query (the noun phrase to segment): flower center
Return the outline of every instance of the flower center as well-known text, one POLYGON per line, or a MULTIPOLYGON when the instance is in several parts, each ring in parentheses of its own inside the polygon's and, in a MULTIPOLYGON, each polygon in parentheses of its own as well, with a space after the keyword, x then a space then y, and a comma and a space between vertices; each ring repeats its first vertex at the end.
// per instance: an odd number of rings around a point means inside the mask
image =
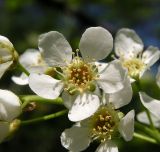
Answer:
POLYGON ((70 91, 74 90, 78 90, 78 91, 82 92, 87 89, 89 90, 91 89, 93 85, 92 81, 97 77, 96 67, 93 64, 87 63, 80 58, 81 57, 77 57, 79 56, 75 57, 69 65, 64 71, 64 73, 67 77, 66 81, 67 85, 67 87, 70 91))
POLYGON ((92 116, 90 122, 91 120, 91 135, 93 139, 97 139, 101 141, 102 142, 106 141, 107 140, 111 140, 111 139, 115 133, 116 133, 118 129, 118 125, 119 121, 118 112, 113 109, 114 108, 110 106, 106 107, 106 106, 104 107, 100 107, 100 109, 92 116))
POLYGON ((135 78, 139 77, 140 72, 144 70, 145 66, 145 65, 142 61, 142 60, 138 58, 134 58, 132 59, 126 60, 121 64, 128 69, 128 75, 133 78, 135 78))

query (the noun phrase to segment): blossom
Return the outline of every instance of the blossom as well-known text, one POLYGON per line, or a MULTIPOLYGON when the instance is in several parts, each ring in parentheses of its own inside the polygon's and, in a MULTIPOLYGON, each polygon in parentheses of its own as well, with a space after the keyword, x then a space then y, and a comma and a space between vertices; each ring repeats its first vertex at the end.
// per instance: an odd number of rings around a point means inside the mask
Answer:
POLYGON ((10 133, 13 127, 12 126, 13 123, 12 123, 17 116, 21 113, 21 102, 19 98, 12 92, 7 90, 4 90, 0 89, 0 121, 1 119, 0 124, 0 142, 2 142, 10 133))
MULTIPOLYGON (((20 64, 22 64, 29 72, 30 73, 45 73, 45 72, 47 69, 47 67, 41 55, 40 51, 39 51, 35 49, 27 49, 21 56, 20 54, 19 60, 20 64)), ((24 73, 23 73, 19 76, 12 76, 12 81, 17 84, 20 85, 24 85, 28 84, 28 76, 24 73)))
POLYGON ((18 55, 16 51, 13 46, 13 45, 9 40, 9 39, 5 37, 0 35, 0 79, 4 73, 5 73, 7 69, 17 61, 18 55))
MULTIPOLYGON (((103 152, 101 151, 110 152, 118 152, 118 148, 114 141, 117 137, 122 136, 126 141, 130 141, 132 139, 134 130, 134 116, 135 114, 133 109, 124 116, 120 111, 116 110, 115 109, 113 104, 109 103, 110 98, 106 98, 104 102, 108 104, 102 104, 99 108, 93 115, 86 119, 79 122, 78 122, 70 128, 65 130, 64 131, 61 135, 61 144, 67 149, 71 151, 76 151, 76 152, 85 150, 89 145, 92 142, 96 140, 96 141, 100 142, 100 144, 97 149, 96 152, 103 152)), ((113 102, 114 103, 118 103, 118 99, 117 97, 117 101, 113 102)))
POLYGON ((58 97, 63 90, 62 96, 65 96, 65 101, 67 97, 68 98, 74 98, 74 102, 71 107, 69 113, 69 119, 72 121, 79 121, 88 117, 94 113, 100 105, 98 94, 97 96, 98 86, 106 93, 112 93, 116 92, 120 90, 124 87, 124 80, 126 76, 126 71, 117 60, 111 62, 107 64, 103 63, 102 64, 94 61, 102 60, 107 57, 111 51, 113 46, 113 39, 110 33, 105 29, 101 27, 91 27, 86 30, 83 34, 79 44, 79 50, 73 53, 71 47, 63 35, 58 32, 54 31, 49 32, 41 35, 39 39, 39 49, 42 53, 45 62, 58 73, 61 79, 56 79, 48 75, 42 74, 30 74, 29 79, 29 85, 32 90, 38 95, 42 97, 50 99, 54 99, 58 97), (75 111, 81 115, 75 117, 75 113, 72 112, 75 111), (82 57, 79 56, 80 52, 82 57))
POLYGON ((123 66, 128 69, 128 74, 133 82, 135 79, 139 79, 144 73, 147 69, 148 69, 158 60, 160 56, 160 52, 158 48, 153 46, 149 46, 145 51, 143 51, 144 45, 143 47, 143 43, 139 36, 137 35, 135 31, 127 28, 121 28, 117 33, 115 39, 115 52, 116 54, 119 58, 123 66))

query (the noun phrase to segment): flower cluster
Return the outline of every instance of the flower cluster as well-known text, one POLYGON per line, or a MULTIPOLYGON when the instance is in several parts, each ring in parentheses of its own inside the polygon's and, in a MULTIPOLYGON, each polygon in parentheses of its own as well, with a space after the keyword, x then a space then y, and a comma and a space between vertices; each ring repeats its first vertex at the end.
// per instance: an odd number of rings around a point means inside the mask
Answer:
MULTIPOLYGON (((28 124, 34 122, 53 118, 65 114, 66 110, 55 113, 47 117, 43 117, 24 121, 16 118, 20 115, 24 113, 27 106, 33 106, 31 101, 36 101, 63 104, 67 110, 69 120, 75 123, 71 128, 65 130, 61 135, 61 144, 67 149, 73 152, 82 151, 86 149, 90 144, 96 141, 100 144, 95 152, 118 152, 118 147, 115 141, 122 137, 125 141, 129 141, 133 138, 134 128, 135 106, 126 114, 121 108, 131 102, 134 91, 133 86, 136 85, 141 102, 146 111, 137 115, 137 119, 144 124, 148 124, 153 127, 160 127, 159 121, 160 113, 160 101, 154 99, 147 95, 140 85, 141 78, 149 70, 151 66, 159 60, 160 56, 160 50, 156 47, 150 46, 144 51, 142 41, 135 31, 127 28, 120 29, 115 36, 115 42, 109 31, 101 27, 90 27, 83 33, 77 48, 72 50, 70 44, 62 34, 56 31, 50 31, 39 36, 38 49, 28 49, 19 57, 11 42, 5 36, 0 36, 0 78, 9 69, 15 69, 22 70, 20 76, 13 75, 11 79, 15 83, 19 85, 29 85, 30 89, 37 95, 23 95, 19 96, 8 90, 0 90, 0 143, 4 140, 22 124, 28 124), (106 58, 110 59, 111 52, 114 57, 112 61, 106 63, 106 58)), ((160 88, 160 67, 156 77, 157 84, 160 88)), ((135 135, 135 137, 143 137, 135 135)), ((29 108, 34 109, 35 107, 29 108)), ((148 139, 149 137, 143 139, 148 139)))

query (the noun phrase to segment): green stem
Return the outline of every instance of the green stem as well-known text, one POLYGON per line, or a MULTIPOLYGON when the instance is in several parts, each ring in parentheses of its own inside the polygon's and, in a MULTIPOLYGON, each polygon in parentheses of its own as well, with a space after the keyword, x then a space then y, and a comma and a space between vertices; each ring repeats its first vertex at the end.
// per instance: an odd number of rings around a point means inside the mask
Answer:
POLYGON ((155 139, 159 144, 160 142, 160 132, 158 130, 154 130, 148 127, 137 122, 135 122, 135 127, 140 130, 144 133, 150 136, 155 139))
POLYGON ((30 74, 26 68, 19 62, 17 64, 17 69, 18 69, 23 72, 28 76, 30 75, 30 74))
POLYGON ((28 103, 33 102, 48 103, 53 104, 57 104, 62 105, 63 103, 63 102, 62 98, 59 97, 55 99, 47 99, 40 97, 36 95, 21 95, 20 98, 23 103, 22 106, 23 109, 28 103))
POLYGON ((51 119, 64 115, 68 110, 64 110, 51 114, 36 118, 28 120, 22 121, 21 120, 21 125, 27 125, 33 123, 45 121, 51 119))
POLYGON ((156 140, 152 138, 142 134, 138 133, 135 132, 133 136, 136 138, 141 139, 148 142, 156 144, 158 144, 156 140))
POLYGON ((146 108, 145 110, 150 123, 151 128, 155 130, 156 130, 156 129, 152 120, 150 113, 146 108))

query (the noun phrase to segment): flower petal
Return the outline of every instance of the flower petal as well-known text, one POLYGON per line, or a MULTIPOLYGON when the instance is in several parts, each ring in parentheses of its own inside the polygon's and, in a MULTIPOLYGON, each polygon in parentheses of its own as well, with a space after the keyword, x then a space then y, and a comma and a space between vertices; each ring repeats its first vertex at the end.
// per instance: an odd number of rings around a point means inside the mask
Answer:
MULTIPOLYGON (((144 112, 139 112, 141 113, 137 114, 137 118, 139 122, 149 125, 150 125, 150 122, 147 115, 145 111, 142 111, 144 112)), ((160 128, 160 118, 157 117, 152 114, 150 115, 153 123, 155 127, 160 128)))
POLYGON ((113 104, 115 108, 116 109, 120 108, 125 105, 126 105, 131 101, 133 93, 132 91, 132 87, 130 81, 128 77, 126 77, 126 80, 124 82, 124 88, 117 92, 109 95, 109 102, 113 103, 113 104))
POLYGON ((97 95, 95 95, 88 93, 83 93, 81 96, 81 94, 77 96, 77 97, 68 114, 69 119, 72 121, 79 121, 87 118, 93 114, 98 109, 100 105, 100 103, 99 99, 97 95))
POLYGON ((61 135, 61 144, 67 149, 71 151, 76 152, 84 150, 89 146, 90 142, 89 134, 89 130, 86 128, 76 126, 72 126, 74 127, 65 130, 61 135))
POLYGON ((67 92, 69 91, 63 91, 62 96, 63 102, 65 106, 69 109, 71 108, 74 102, 77 97, 77 94, 73 95, 71 95, 67 92))
POLYGON ((104 142, 100 144, 96 151, 97 152, 118 152, 118 148, 115 143, 111 141, 106 141, 108 142, 104 142))
POLYGON ((27 85, 28 83, 28 76, 25 74, 23 73, 19 76, 12 76, 11 78, 13 82, 19 85, 27 85))
POLYGON ((160 89, 160 67, 159 65, 158 71, 156 76, 156 80, 157 84, 159 87, 160 89))
POLYGON ((42 74, 41 75, 37 74, 30 74, 29 79, 29 85, 33 92, 34 92, 38 95, 44 98, 50 99, 54 99, 58 97, 60 94, 63 88, 63 83, 59 80, 57 80, 53 78, 50 76, 42 74))
POLYGON ((157 47, 149 46, 146 51, 145 50, 142 56, 142 60, 147 66, 148 67, 152 66, 160 57, 160 51, 157 47))
POLYGON ((103 89, 105 93, 114 93, 120 90, 124 87, 124 82, 126 75, 127 77, 127 72, 117 60, 114 61, 109 64, 108 65, 103 72, 98 75, 100 75, 98 80, 97 78, 97 81, 98 85, 103 89))
POLYGON ((92 27, 85 30, 87 31, 84 32, 80 41, 79 47, 83 58, 86 60, 90 60, 92 61, 93 59, 97 60, 101 60, 108 56, 111 51, 112 51, 113 45, 113 40, 112 36, 109 32, 109 31, 101 27, 92 27))
MULTIPOLYGON (((23 73, 19 76, 12 76, 11 78, 13 82, 19 85, 27 85, 28 83, 28 81, 29 77, 24 73, 23 73)), ((46 72, 44 71, 46 71, 48 67, 44 66, 35 66, 26 68, 29 72, 30 74, 33 73, 42 74, 46 72)))
POLYGON ((11 65, 13 62, 14 61, 10 61, 2 64, 0 64, 0 79, 6 71, 11 65))
POLYGON ((117 56, 126 58, 135 57, 141 52, 142 52, 143 48, 143 43, 142 41, 135 31, 127 28, 123 28, 119 30, 116 35, 115 40, 115 52, 117 56))
POLYGON ((141 103, 142 101, 143 106, 149 110, 152 114, 158 117, 160 117, 160 109, 159 111, 160 107, 160 101, 152 98, 145 93, 143 92, 139 92, 141 103))
POLYGON ((61 33, 54 31, 53 31, 40 35, 39 40, 39 46, 38 44, 40 51, 41 51, 44 58, 46 62, 50 66, 62 66, 66 65, 66 62, 69 63, 71 62, 72 56, 72 50, 70 45, 63 35, 61 33))
POLYGON ((9 121, 11 121, 18 116, 21 112, 21 103, 19 98, 13 93, 11 91, 5 90, 0 89, 0 120, 9 121))
POLYGON ((130 141, 132 139, 134 131, 134 118, 135 114, 134 110, 131 110, 131 111, 127 113, 125 117, 124 116, 120 122, 119 127, 119 131, 120 133, 126 141, 130 141))
POLYGON ((39 51, 35 49, 28 49, 20 56, 19 60, 21 64, 25 67, 35 66, 40 65, 43 63, 44 63, 44 62, 41 55, 40 51, 39 51))
POLYGON ((9 128, 10 124, 7 122, 2 122, 1 120, 0 125, 0 144, 9 134, 9 128))
POLYGON ((95 66, 96 65, 98 69, 98 73, 103 73, 103 71, 107 68, 108 64, 108 63, 99 62, 95 62, 95 66))

